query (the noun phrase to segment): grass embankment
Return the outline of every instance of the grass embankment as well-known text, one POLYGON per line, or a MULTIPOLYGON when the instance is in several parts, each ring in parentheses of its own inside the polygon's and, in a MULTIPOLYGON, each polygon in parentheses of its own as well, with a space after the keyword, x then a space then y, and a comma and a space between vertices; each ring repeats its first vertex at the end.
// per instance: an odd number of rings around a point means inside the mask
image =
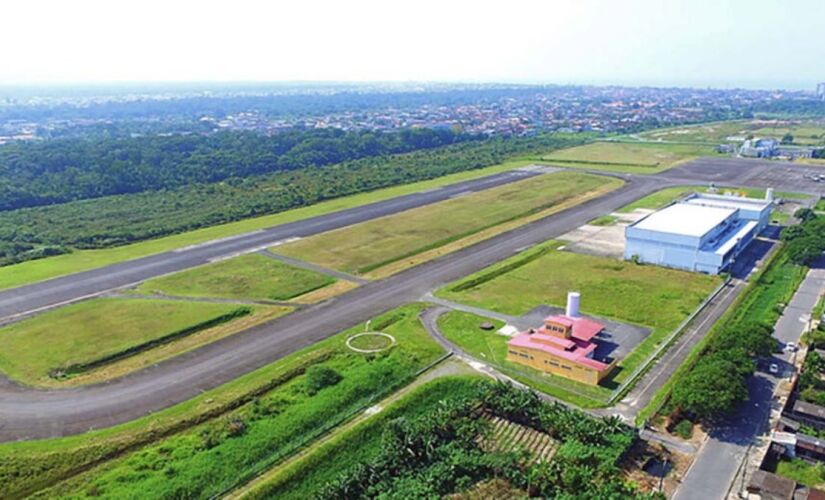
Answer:
POLYGON ((449 399, 467 397, 477 391, 481 377, 450 377, 432 381, 402 398, 391 406, 316 448, 310 450, 298 460, 276 469, 252 489, 244 494, 241 498, 256 499, 264 498, 301 499, 312 498, 322 485, 331 481, 356 463, 365 462, 378 453, 381 445, 381 438, 386 424, 396 418, 412 419, 430 412, 449 399))
POLYGON ((598 226, 609 226, 614 225, 618 221, 618 217, 611 215, 602 215, 588 222, 589 225, 598 226))
POLYGON ((408 305, 373 319, 373 326, 394 336, 398 344, 383 353, 368 355, 358 354, 345 347, 346 336, 361 330, 360 326, 332 337, 184 403, 130 423, 74 437, 0 445, 0 496, 20 496, 54 485, 38 494, 43 497, 98 496, 122 498, 142 497, 149 491, 154 497, 177 498, 207 497, 221 493, 249 471, 258 470, 287 456, 380 398, 410 381, 417 372, 440 357, 444 352, 428 335, 417 317, 424 305, 408 305))
MULTIPOLYGON (((635 348, 633 352, 620 362, 609 384, 619 384, 643 361, 650 356, 660 342, 688 316, 720 283, 721 278, 617 260, 556 250, 559 242, 548 242, 517 255, 439 290, 436 295, 452 300, 512 315, 520 315, 543 303, 564 307, 567 291, 574 290, 582 293, 582 309, 584 313, 648 327, 652 330, 651 334, 635 348)), ((504 343, 506 339, 495 334, 488 334, 496 341, 504 343)), ((547 377, 565 384, 568 380, 548 375, 547 377)))
POLYGON ((216 304, 179 301, 114 299, 104 298, 70 305, 0 328, 0 340, 4 348, 0 351, 0 370, 11 378, 30 385, 53 385, 58 372, 71 375, 86 371, 149 349, 158 345, 217 326, 252 312, 251 308, 234 304, 216 304))
POLYGON ((653 417, 663 406, 671 394, 673 387, 686 377, 716 335, 723 329, 730 325, 735 325, 746 321, 773 324, 780 318, 782 310, 781 304, 787 304, 790 300, 806 274, 806 268, 792 263, 781 249, 774 253, 766 265, 757 276, 752 277, 746 289, 710 330, 692 349, 684 361, 665 384, 659 389, 646 407, 640 410, 637 416, 637 423, 641 423, 653 417))
POLYGON ((216 297, 255 300, 268 300, 285 301, 327 286, 335 282, 334 278, 312 271, 294 267, 262 255, 250 254, 184 271, 145 282, 136 289, 142 293, 195 297, 216 297))
POLYGON ((277 247, 276 252, 350 273, 364 274, 436 248, 442 247, 487 229, 557 207, 576 203, 592 193, 619 187, 622 181, 615 179, 574 172, 558 172, 527 179, 476 193, 471 193, 461 197, 333 231, 277 247))
POLYGON ((359 206, 442 186, 498 173, 537 162, 530 160, 514 160, 489 167, 448 175, 434 179, 338 198, 308 206, 278 213, 210 227, 165 237, 107 249, 91 250, 77 250, 72 253, 25 262, 0 268, 0 289, 6 289, 83 271, 102 267, 115 263, 176 249, 217 239, 235 236, 245 233, 359 206))
POLYGON ((653 174, 663 171, 700 156, 711 155, 715 154, 712 148, 700 145, 684 144, 634 143, 622 142, 598 142, 557 151, 540 158, 544 160, 560 166, 639 174, 653 174))

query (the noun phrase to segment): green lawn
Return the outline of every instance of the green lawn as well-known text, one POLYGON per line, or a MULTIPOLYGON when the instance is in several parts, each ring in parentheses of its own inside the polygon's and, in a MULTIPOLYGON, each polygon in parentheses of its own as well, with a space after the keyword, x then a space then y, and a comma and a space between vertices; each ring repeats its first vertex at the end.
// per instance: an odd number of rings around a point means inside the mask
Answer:
POLYGON ((322 341, 190 401, 134 422, 80 436, 31 442, 0 444, 0 496, 12 496, 55 485, 41 494, 46 497, 101 496, 112 498, 138 498, 152 491, 152 496, 168 498, 211 497, 234 485, 241 476, 267 468, 276 461, 288 456, 340 423, 410 381, 418 371, 441 356, 444 352, 429 336, 417 318, 423 305, 413 304, 391 311, 373 319, 373 326, 394 336, 397 343, 392 349, 376 355, 358 354, 345 347, 346 336, 363 330, 362 325, 322 341), (339 373, 340 380, 317 391, 308 391, 308 370, 321 366, 339 373), (118 457, 118 451, 137 444, 147 445, 118 457), (205 415, 221 416, 201 424, 205 415))
POLYGON ((631 371, 651 354, 655 349, 722 281, 719 277, 681 271, 600 257, 555 250, 559 242, 549 242, 519 254, 439 290, 436 295, 452 300, 508 314, 520 315, 541 304, 565 306, 567 292, 573 290, 581 292, 583 313, 650 327, 653 331, 629 356, 619 362, 611 383, 622 383, 631 371))
POLYGON ((675 166, 683 162, 699 156, 716 154, 712 148, 700 145, 684 144, 633 143, 626 142, 598 142, 557 151, 542 157, 542 160, 564 166, 629 173, 654 174, 675 166))
POLYGON ((604 387, 596 387, 548 374, 542 373, 506 360, 508 338, 495 332, 504 325, 500 321, 460 311, 450 311, 439 319, 439 328, 446 338, 469 354, 496 367, 500 371, 517 380, 550 395, 584 408, 590 408, 604 405, 610 395, 610 390, 604 387), (479 324, 486 321, 492 322, 496 328, 492 331, 484 331, 479 328, 479 324))
POLYGON ((821 211, 825 211, 825 199, 821 199, 816 203, 815 208, 815 210, 821 211))
POLYGON ((115 263, 163 252, 216 239, 234 236, 248 232, 325 214, 467 180, 494 174, 535 163, 533 160, 515 160, 484 168, 453 174, 430 180, 392 187, 335 199, 316 204, 279 213, 210 227, 184 233, 113 248, 96 250, 77 250, 72 253, 0 267, 0 289, 6 289, 78 272, 102 267, 115 263))
POLYGON ((85 364, 174 333, 230 313, 240 307, 235 304, 219 304, 157 300, 137 300, 101 298, 73 304, 0 328, 0 370, 9 377, 28 384, 37 384, 49 379, 49 371, 79 364, 85 364))
POLYGON ((244 497, 249 499, 268 498, 291 499, 301 500, 314 497, 320 487, 335 478, 354 464, 366 462, 378 452, 384 427, 390 421, 396 418, 412 419, 435 409, 445 400, 472 395, 477 388, 480 377, 445 377, 428 383, 402 398, 375 416, 316 448, 310 450, 305 456, 283 468, 279 468, 273 476, 257 486, 244 497))
POLYGON ((794 480, 802 484, 811 488, 821 488, 825 487, 825 464, 819 463, 815 464, 811 464, 799 458, 789 460, 785 459, 780 460, 775 469, 777 474, 794 480))
POLYGON ((138 288, 139 293, 157 293, 175 296, 208 297, 217 297, 260 300, 287 300, 334 283, 335 279, 326 275, 288 265, 269 257, 257 254, 249 254, 147 281, 138 288))
POLYGON ((484 191, 463 196, 446 201, 314 236, 277 247, 279 253, 343 271, 362 274, 383 266, 444 245, 487 228, 566 203, 575 202, 577 198, 598 189, 615 188, 621 186, 621 180, 576 172, 557 172, 527 179, 484 191))

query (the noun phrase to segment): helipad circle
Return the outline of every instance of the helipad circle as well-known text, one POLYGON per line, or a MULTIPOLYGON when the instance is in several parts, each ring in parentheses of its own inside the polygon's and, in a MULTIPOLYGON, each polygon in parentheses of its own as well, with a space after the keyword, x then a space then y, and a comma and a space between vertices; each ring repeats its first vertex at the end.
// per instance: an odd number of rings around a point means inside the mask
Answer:
POLYGON ((396 342, 395 338, 391 335, 383 332, 362 332, 349 337, 346 342, 347 347, 356 352, 363 353, 376 353, 384 351, 392 347, 396 342), (358 339, 370 339, 368 338, 378 339, 382 339, 375 343, 376 347, 356 347, 352 342, 358 339))

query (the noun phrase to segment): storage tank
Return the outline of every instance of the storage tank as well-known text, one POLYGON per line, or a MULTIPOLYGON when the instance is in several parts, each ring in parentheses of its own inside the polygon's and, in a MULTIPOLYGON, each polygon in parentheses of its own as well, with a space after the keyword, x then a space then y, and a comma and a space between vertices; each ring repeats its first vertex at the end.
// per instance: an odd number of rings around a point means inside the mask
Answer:
POLYGON ((567 297, 566 316, 573 318, 579 316, 580 294, 579 292, 569 292, 567 297))

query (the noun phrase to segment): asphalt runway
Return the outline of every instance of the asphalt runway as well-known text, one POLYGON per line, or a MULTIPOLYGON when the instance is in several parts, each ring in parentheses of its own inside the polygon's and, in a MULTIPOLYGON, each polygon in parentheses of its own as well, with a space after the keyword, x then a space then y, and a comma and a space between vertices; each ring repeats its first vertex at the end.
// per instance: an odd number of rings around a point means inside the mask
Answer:
MULTIPOLYGON (((611 212, 641 197, 668 186, 683 184, 715 183, 759 187, 748 182, 767 182, 777 172, 788 183, 772 185, 778 190, 815 192, 819 185, 807 186, 787 169, 799 168, 778 163, 709 159, 701 159, 656 176, 623 176, 629 180, 624 187, 593 200, 410 269, 386 279, 369 283, 327 302, 306 308, 107 383, 72 389, 44 390, 22 387, 0 378, 0 441, 42 438, 74 434, 122 423, 186 400, 388 310, 421 297, 427 292, 487 266, 535 244, 557 237, 600 215, 611 212)), ((331 229, 388 213, 421 205, 460 194, 473 182, 411 196, 411 200, 387 200, 385 208, 363 207, 366 212, 347 215, 342 212, 269 230, 267 235, 258 239, 260 232, 245 237, 243 242, 232 240, 183 251, 160 254, 177 262, 175 255, 183 253, 188 259, 174 267, 168 262, 148 258, 123 264, 123 272, 133 278, 112 277, 114 266, 45 283, 63 283, 62 293, 74 294, 72 283, 83 283, 92 290, 111 288, 113 282, 128 284, 139 280, 142 272, 154 276, 202 263, 212 255, 232 253, 234 248, 249 248, 256 241, 271 243, 298 229, 317 232, 331 229), (426 202, 428 194, 437 197, 426 202)), ((19 290, 35 290, 26 297, 50 297, 49 286, 34 285, 5 292, 1 297, 14 297, 19 290)), ((6 306, 20 310, 31 310, 31 299, 23 298, 6 306)), ((507 178, 481 181, 506 183, 507 178)))
POLYGON ((158 254, 16 288, 0 291, 0 321, 91 296, 110 290, 138 283, 152 278, 208 263, 212 260, 257 248, 267 247, 290 238, 305 237, 441 201, 468 193, 481 191, 538 175, 534 172, 515 170, 477 179, 449 185, 439 188, 390 199, 370 204, 215 241, 158 254))

